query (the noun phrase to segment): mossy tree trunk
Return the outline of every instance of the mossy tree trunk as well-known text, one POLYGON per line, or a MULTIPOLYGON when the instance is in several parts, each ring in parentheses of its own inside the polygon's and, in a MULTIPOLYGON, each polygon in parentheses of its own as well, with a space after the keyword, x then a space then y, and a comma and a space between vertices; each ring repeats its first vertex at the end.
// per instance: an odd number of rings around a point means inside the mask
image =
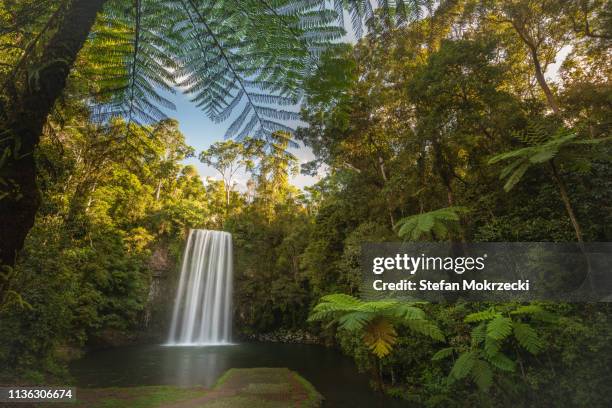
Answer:
MULTIPOLYGON (((97 14, 102 8, 106 0, 73 0, 59 17, 51 35, 43 43, 38 45, 40 51, 19 67, 19 82, 10 83, 0 101, 0 157, 4 158, 0 163, 0 269, 6 271, 15 265, 17 253, 22 249, 27 234, 32 227, 41 200, 36 181, 36 166, 34 154, 49 114, 65 87, 68 75, 93 26, 97 14)), ((0 279, 0 303, 5 298, 8 281, 0 279)))

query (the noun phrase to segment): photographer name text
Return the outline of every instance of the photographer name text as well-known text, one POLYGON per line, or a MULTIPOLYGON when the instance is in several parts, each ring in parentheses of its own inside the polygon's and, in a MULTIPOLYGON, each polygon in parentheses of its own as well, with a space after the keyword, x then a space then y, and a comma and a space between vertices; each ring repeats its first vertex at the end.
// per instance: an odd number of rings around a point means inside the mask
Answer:
POLYGON ((432 281, 423 279, 417 282, 405 279, 395 282, 387 282, 380 279, 373 281, 373 288, 377 291, 471 291, 529 291, 530 280, 519 280, 512 282, 490 282, 486 280, 481 281, 471 280, 464 280, 461 282, 449 282, 444 280, 432 281))

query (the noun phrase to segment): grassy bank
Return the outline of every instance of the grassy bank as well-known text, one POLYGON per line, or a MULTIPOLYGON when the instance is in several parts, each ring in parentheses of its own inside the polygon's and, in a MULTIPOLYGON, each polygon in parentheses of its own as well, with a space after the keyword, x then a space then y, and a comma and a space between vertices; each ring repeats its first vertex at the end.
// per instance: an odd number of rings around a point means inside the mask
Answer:
POLYGON ((312 408, 319 407, 323 398, 308 381, 296 373, 285 368, 251 368, 247 369, 230 369, 219 379, 213 388, 207 389, 201 387, 187 388, 172 386, 148 386, 120 388, 77 389, 77 403, 62 405, 66 407, 109 408, 178 408, 285 408, 289 407, 312 408))

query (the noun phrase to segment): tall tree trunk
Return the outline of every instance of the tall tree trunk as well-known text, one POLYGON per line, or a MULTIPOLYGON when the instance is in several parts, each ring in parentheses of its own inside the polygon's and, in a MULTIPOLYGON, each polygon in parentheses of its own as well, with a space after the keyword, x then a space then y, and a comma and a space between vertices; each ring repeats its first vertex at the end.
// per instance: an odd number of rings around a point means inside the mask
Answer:
MULTIPOLYGON (((521 39, 528 47, 534 68, 536 79, 546 98, 548 105, 555 115, 560 118, 560 109, 555 96, 552 92, 546 80, 538 55, 538 47, 537 43, 528 33, 524 25, 521 21, 515 19, 511 23, 521 39)), ((592 267, 590 257, 586 250, 584 243, 581 227, 575 214, 564 183, 558 172, 554 159, 550 159, 549 164, 553 179, 559 190, 560 195, 573 228, 577 239, 579 248, 585 259, 587 271, 587 280, 592 290, 593 286, 591 273, 592 267)))
MULTIPOLYGON (((393 210, 389 195, 385 194, 386 198, 388 214, 389 216, 391 227, 393 230, 395 227, 395 219, 393 214, 393 210)), ((381 155, 378 158, 379 168, 381 172, 381 176, 385 185, 387 184, 388 180, 388 179, 385 168, 384 160, 381 155)))
POLYGON ((162 182, 163 184, 163 180, 161 177, 160 180, 158 182, 155 193, 155 200, 156 202, 159 201, 161 192, 162 182))
POLYGON ((536 79, 542 90, 547 100, 548 104, 556 116, 560 114, 560 110, 555 97, 552 92, 545 78, 544 73, 537 54, 537 49, 530 47, 530 53, 534 67, 536 79))
POLYGON ((553 178, 559 190, 561 198, 564 204, 567 213, 572 225, 578 242, 581 244, 583 243, 583 235, 578 221, 576 216, 564 183, 559 174, 556 166, 553 160, 549 162, 553 178))
POLYGON ((578 246, 585 260, 586 266, 586 281, 588 282, 590 289, 593 289, 592 270, 592 266, 590 256, 587 252, 584 242, 581 228, 572 206, 565 184, 562 179, 554 162, 553 158, 549 163, 553 178, 559 190, 560 195, 565 207, 567 213, 572 225, 578 242, 578 246))
POLYGON ((536 79, 546 98, 548 105, 553 111, 555 115, 560 115, 560 110, 558 104, 545 78, 543 68, 542 68, 538 54, 538 43, 528 32, 523 21, 519 18, 515 17, 510 20, 513 27, 521 39, 529 50, 529 52, 534 68, 536 79))
POLYGON ((444 157, 440 141, 436 137, 432 141, 432 145, 434 152, 434 164, 437 171, 447 191, 447 198, 448 206, 450 207, 454 206, 454 196, 453 192, 452 185, 453 170, 444 157))
MULTIPOLYGON (((97 14, 102 8, 106 0, 74 0, 68 7, 55 32, 41 48, 40 58, 35 58, 23 67, 23 72, 28 72, 27 80, 15 93, 0 106, 0 155, 8 153, 6 160, 0 169, 0 208, 0 269, 14 266, 18 251, 22 249, 27 234, 33 225, 40 202, 40 195, 36 182, 36 169, 34 152, 39 142, 45 122, 56 101, 64 89, 68 75, 91 29, 97 14)), ((3 298, 5 283, 0 281, 0 302, 3 298)))
POLYGON ((229 212, 231 194, 229 181, 225 182, 224 183, 225 187, 226 201, 226 212, 229 212))

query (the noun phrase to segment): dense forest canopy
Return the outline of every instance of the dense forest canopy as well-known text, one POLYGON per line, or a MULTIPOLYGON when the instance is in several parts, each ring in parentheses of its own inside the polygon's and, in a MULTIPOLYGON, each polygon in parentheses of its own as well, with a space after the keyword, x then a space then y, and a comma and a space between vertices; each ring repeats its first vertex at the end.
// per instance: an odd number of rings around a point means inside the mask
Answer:
POLYGON ((411 1, 344 1, 326 2, 258 1, 236 2, 124 0, 17 2, 1 2, 0 111, 0 213, 3 267, 0 312, 0 358, 3 382, 15 377, 34 384, 67 378, 66 361, 82 349, 163 337, 170 300, 156 295, 159 283, 170 293, 189 228, 223 229, 232 233, 236 252, 235 328, 243 338, 281 331, 307 332, 350 355, 380 391, 426 406, 532 406, 560 400, 567 406, 608 406, 612 357, 611 309, 607 304, 488 303, 420 304, 363 302, 359 297, 361 243, 387 241, 511 242, 516 241, 610 241, 612 234, 612 176, 610 135, 612 4, 605 0, 411 1), (228 120, 228 138, 199 153, 187 144, 161 93, 180 85, 213 120, 228 120), (300 165, 288 148, 299 141, 312 150, 316 159, 301 166, 302 172, 323 174, 321 181, 301 191, 288 181, 300 165), (183 164, 191 156, 219 171, 219 178, 203 180, 194 166, 183 164), (344 13, 353 21, 343 23, 359 38, 353 45, 339 42, 344 13), (294 132, 286 125, 298 118, 291 106, 300 101, 302 125, 294 132), (233 187, 237 170, 250 177, 245 191, 233 187), (69 48, 56 46, 70 36, 69 48))

